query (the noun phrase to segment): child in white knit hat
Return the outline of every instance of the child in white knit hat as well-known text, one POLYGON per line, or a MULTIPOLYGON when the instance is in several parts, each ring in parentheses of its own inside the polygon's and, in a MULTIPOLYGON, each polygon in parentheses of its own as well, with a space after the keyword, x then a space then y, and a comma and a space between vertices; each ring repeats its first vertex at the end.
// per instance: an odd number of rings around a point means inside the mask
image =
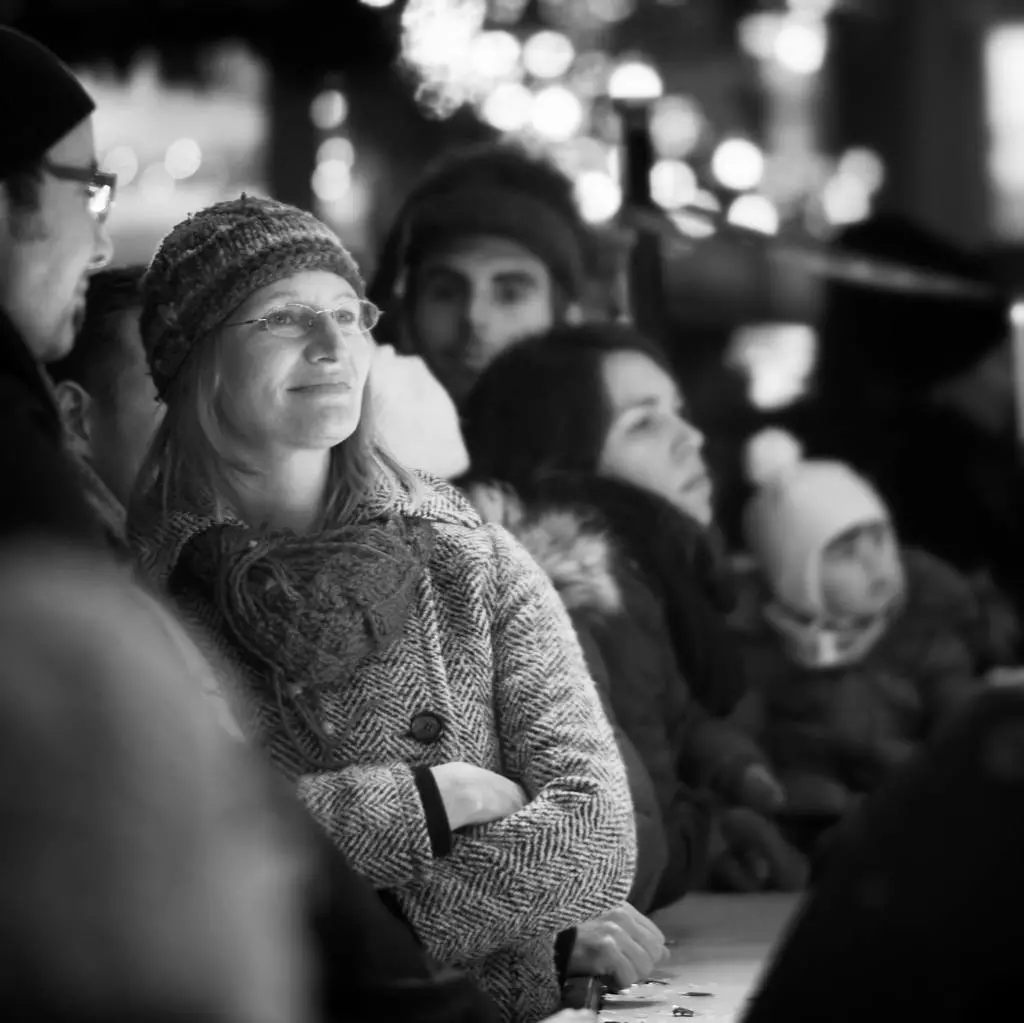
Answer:
POLYGON ((759 738, 786 789, 789 814, 836 819, 901 764, 951 711, 980 687, 971 645, 979 614, 969 585, 951 567, 922 552, 900 548, 886 505, 870 484, 843 463, 802 459, 798 442, 780 431, 769 431, 748 449, 748 470, 759 486, 744 512, 744 536, 756 568, 756 614, 743 623, 752 691, 738 717, 759 738))

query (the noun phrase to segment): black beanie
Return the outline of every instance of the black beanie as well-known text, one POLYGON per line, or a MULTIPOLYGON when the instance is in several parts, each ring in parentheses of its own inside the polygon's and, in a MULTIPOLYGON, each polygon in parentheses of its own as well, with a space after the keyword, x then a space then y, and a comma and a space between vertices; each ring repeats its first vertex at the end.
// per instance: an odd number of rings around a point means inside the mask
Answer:
POLYGON ((48 49, 24 34, 6 27, 0 27, 0 180, 27 164, 39 159, 56 143, 94 111, 95 103, 67 66, 48 49))
POLYGON ((845 367, 852 360, 910 390, 924 391, 969 369, 1006 340, 1009 328, 1009 300, 998 292, 993 278, 983 261, 912 222, 898 216, 882 214, 847 229, 836 244, 843 251, 905 265, 980 286, 975 294, 919 294, 836 281, 827 288, 822 328, 823 362, 845 367))
POLYGON ((425 256, 461 238, 488 235, 511 239, 535 255, 545 264, 570 301, 579 301, 588 276, 594 273, 595 240, 576 209, 572 182, 550 162, 512 143, 487 143, 467 147, 445 157, 427 170, 398 215, 382 249, 377 272, 369 289, 370 298, 387 310, 409 271, 425 256))

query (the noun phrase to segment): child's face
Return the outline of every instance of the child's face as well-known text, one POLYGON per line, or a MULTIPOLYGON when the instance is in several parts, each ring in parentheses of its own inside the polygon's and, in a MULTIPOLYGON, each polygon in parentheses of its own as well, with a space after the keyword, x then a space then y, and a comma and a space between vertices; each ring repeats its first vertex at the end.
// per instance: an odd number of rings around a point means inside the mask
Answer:
POLYGON ((879 521, 865 524, 847 531, 829 543, 822 555, 821 578, 822 599, 828 614, 840 617, 856 617, 877 614, 885 608, 897 593, 902 583, 902 571, 895 537, 889 523, 879 521))

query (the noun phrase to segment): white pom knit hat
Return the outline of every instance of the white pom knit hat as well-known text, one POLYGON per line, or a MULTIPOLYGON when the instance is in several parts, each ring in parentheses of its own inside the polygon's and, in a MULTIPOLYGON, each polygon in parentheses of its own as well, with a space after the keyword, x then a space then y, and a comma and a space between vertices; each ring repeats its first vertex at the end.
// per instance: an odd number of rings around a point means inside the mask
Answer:
POLYGON ((854 527, 873 522, 890 522, 890 514, 879 495, 867 481, 842 462, 802 459, 802 450, 797 440, 783 430, 766 430, 749 441, 746 453, 747 473, 759 488, 745 508, 743 524, 744 540, 779 603, 800 614, 816 620, 825 614, 820 578, 822 555, 829 543, 854 527))

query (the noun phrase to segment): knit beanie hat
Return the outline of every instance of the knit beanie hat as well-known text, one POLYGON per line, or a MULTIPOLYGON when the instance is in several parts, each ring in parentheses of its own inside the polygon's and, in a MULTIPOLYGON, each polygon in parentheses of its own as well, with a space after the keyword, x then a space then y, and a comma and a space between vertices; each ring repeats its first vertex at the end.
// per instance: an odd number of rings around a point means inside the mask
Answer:
POLYGON ((48 49, 24 34, 6 27, 0 27, 0 181, 19 168, 40 158, 63 137, 94 111, 95 104, 73 73, 48 49))
POLYGON ((802 461, 800 444, 783 430, 768 430, 754 438, 747 448, 748 473, 760 486, 743 511, 744 540, 779 603, 799 614, 815 619, 825 614, 819 576, 823 552, 829 543, 852 528, 871 522, 890 522, 890 513, 871 485, 844 463, 820 460, 802 461))
POLYGON ((335 233, 310 213, 276 201, 243 194, 240 198, 218 203, 190 216, 171 230, 161 243, 142 281, 143 301, 140 328, 153 380, 161 398, 193 350, 254 292, 277 281, 304 271, 322 270, 334 273, 348 281, 361 298, 365 289, 356 264, 335 233))
POLYGON ((997 290, 993 276, 983 260, 953 245, 916 224, 896 216, 880 215, 846 229, 836 244, 845 252, 904 265, 960 281, 963 288, 947 293, 912 293, 842 281, 831 282, 826 292, 822 326, 822 374, 832 360, 841 385, 851 359, 909 390, 926 390, 967 370, 1007 340, 1009 327, 1009 299, 997 290))
POLYGON ((371 298, 384 308, 402 291, 407 274, 428 255, 461 239, 476 236, 497 236, 517 243, 541 260, 572 301, 579 300, 595 255, 594 242, 575 205, 572 183, 552 164, 511 143, 489 144, 465 148, 430 168, 406 202, 382 248, 378 269, 370 289, 371 298))

